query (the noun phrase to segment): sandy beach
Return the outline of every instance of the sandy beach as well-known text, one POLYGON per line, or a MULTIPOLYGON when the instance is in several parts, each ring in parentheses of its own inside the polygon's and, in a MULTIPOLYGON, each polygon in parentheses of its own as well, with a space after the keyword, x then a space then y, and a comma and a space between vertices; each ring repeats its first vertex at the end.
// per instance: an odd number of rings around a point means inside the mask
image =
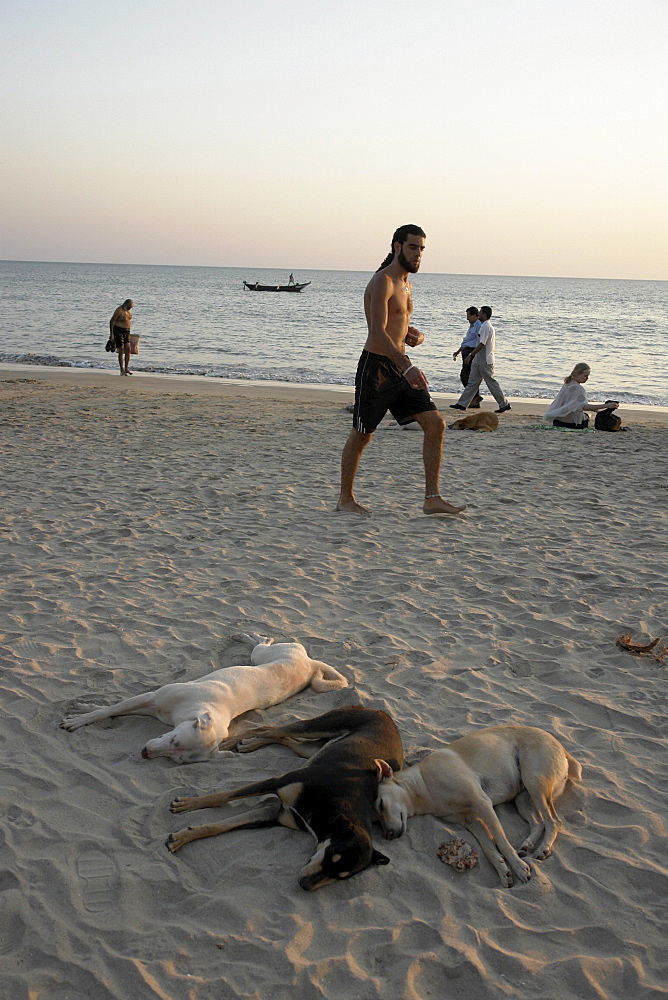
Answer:
MULTIPOLYGON (((619 410, 629 434, 565 433, 538 426, 546 401, 515 400, 495 434, 445 433, 442 495, 469 508, 456 520, 422 515, 421 432, 384 423, 363 458, 356 493, 374 512, 369 519, 335 512, 341 449, 350 426, 350 391, 117 374, 13 365, 0 367, 3 526, 0 565, 3 751, 0 852, 0 1000, 430 1000, 449 996, 461 1000, 640 1000, 665 996, 665 707, 667 659, 631 655, 614 645, 619 634, 668 640, 666 593, 667 409, 629 406, 619 410), (303 642, 311 655, 338 668, 350 682, 346 690, 302 695, 234 723, 285 722, 351 703, 386 709, 396 719, 409 762, 471 730, 498 724, 537 725, 554 734, 581 763, 584 777, 558 803, 565 824, 552 857, 535 866, 532 881, 504 890, 486 860, 461 873, 437 859, 438 844, 464 832, 431 816, 412 818, 406 837, 388 843, 377 828, 374 843, 392 862, 309 894, 298 888, 297 873, 313 851, 312 837, 282 828, 237 831, 168 853, 164 838, 187 823, 167 810, 172 797, 250 782, 300 764, 285 747, 188 767, 140 757, 140 748, 166 726, 145 716, 118 718, 68 733, 58 723, 69 711, 122 698, 248 660, 232 635, 245 631, 303 642)), ((526 827, 511 804, 497 810, 513 844, 522 842, 526 827)), ((194 822, 221 817, 215 811, 195 814, 194 822)))

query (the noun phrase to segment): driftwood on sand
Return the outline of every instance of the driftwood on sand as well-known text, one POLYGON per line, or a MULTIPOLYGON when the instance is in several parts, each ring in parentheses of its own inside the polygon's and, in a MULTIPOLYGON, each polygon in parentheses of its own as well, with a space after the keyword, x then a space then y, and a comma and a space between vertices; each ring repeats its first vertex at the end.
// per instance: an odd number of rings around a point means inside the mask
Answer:
POLYGON ((624 633, 615 640, 617 646, 633 655, 640 656, 650 656, 660 663, 668 652, 668 646, 660 636, 645 644, 633 642, 631 638, 631 633, 624 633), (661 646, 657 645, 660 643, 664 644, 661 646))

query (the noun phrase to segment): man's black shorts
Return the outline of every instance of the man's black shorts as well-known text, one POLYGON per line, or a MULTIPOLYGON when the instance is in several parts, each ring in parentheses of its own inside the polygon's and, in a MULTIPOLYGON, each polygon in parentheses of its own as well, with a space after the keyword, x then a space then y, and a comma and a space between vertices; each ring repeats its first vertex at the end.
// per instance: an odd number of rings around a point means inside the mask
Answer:
POLYGON ((125 328, 119 327, 115 325, 113 328, 115 349, 129 345, 130 341, 130 330, 125 328))
POLYGON ((437 409, 426 390, 412 389, 397 367, 385 356, 363 351, 358 365, 355 383, 355 401, 353 413, 353 427, 361 433, 372 433, 376 428, 388 410, 399 424, 409 424, 415 414, 437 409))

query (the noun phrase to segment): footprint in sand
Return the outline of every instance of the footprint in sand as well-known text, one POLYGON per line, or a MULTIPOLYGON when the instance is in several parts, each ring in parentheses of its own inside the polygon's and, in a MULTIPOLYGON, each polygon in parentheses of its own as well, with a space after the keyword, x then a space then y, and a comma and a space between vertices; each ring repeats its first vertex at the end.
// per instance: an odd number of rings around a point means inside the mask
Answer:
POLYGON ((509 665, 510 672, 516 676, 521 677, 531 677, 533 672, 531 667, 528 663, 516 660, 509 665))
POLYGON ((116 905, 120 894, 120 878, 117 866, 114 860, 96 849, 82 853, 78 858, 76 866, 77 873, 83 882, 82 897, 85 908, 92 913, 102 912, 116 905))
POLYGON ((406 660, 413 665, 418 666, 425 666, 433 662, 433 657, 428 653, 418 650, 406 650, 403 654, 406 660))
POLYGON ((36 659, 43 659, 45 655, 45 644, 29 638, 24 638, 17 647, 16 651, 21 657, 29 660, 36 659))
POLYGON ((19 948, 23 939, 26 929, 25 924, 18 912, 17 906, 12 904, 20 899, 20 888, 18 880, 10 871, 0 871, 0 955, 4 956, 10 954, 19 948), (11 892, 8 897, 4 896, 4 892, 11 892), (14 891, 14 898, 10 895, 14 891))
POLYGON ((11 805, 7 811, 7 818, 10 824, 19 829, 28 829, 34 825, 36 821, 36 817, 32 814, 15 805, 11 805))

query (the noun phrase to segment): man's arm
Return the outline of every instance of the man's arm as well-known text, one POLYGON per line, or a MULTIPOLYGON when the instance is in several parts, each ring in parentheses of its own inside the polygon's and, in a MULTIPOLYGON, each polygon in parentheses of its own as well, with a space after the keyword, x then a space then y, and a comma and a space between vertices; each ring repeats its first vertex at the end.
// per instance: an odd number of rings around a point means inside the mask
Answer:
POLYGON ((116 321, 121 310, 122 312, 121 307, 117 307, 112 316, 109 323, 110 327, 110 331, 113 336, 113 329, 116 324, 116 321))

